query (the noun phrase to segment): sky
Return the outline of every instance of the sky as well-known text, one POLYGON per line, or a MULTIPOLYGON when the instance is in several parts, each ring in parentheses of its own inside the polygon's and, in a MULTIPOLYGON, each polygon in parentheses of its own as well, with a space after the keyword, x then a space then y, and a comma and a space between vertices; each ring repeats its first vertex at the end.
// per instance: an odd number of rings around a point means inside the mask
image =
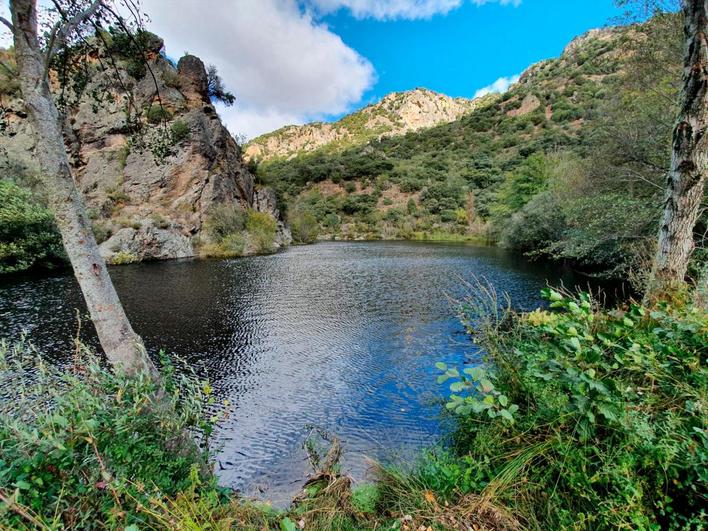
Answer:
MULTIPOLYGON (((490 91, 504 92, 530 64, 559 55, 572 37, 613 22, 620 13, 612 0, 142 0, 143 9, 150 18, 147 28, 164 38, 168 56, 178 59, 186 51, 217 67, 228 89, 236 95, 236 105, 218 109, 230 132, 250 138, 286 125, 334 119, 377 100, 391 92, 423 87, 456 97, 474 97, 490 91)), ((1 0, 0 14, 7 13, 8 0, 1 0)), ((7 44, 7 35, 0 35, 0 44, 7 44)))

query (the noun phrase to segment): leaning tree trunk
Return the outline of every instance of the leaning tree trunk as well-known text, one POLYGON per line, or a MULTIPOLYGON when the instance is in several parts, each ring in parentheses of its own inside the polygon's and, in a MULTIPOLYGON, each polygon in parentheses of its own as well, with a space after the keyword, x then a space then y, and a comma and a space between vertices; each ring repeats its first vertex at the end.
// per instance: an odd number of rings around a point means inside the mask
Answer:
POLYGON ((662 298, 670 289, 683 285, 687 271, 690 257, 694 247, 693 231, 699 216, 704 191, 705 173, 708 166, 708 149, 706 136, 708 123, 708 42, 706 33, 708 29, 708 0, 682 0, 682 10, 685 18, 684 27, 686 43, 684 61, 683 88, 680 97, 680 113, 673 133, 672 158, 668 178, 664 210, 658 240, 658 247, 647 292, 647 299, 652 300, 662 298))
POLYGON ((36 0, 10 0, 16 59, 22 95, 37 141, 36 152, 53 213, 76 278, 80 286, 101 345, 109 361, 115 369, 131 374, 146 370, 154 377, 158 372, 148 356, 141 339, 132 329, 110 278, 94 237, 84 204, 73 179, 64 143, 61 118, 50 89, 44 54, 37 37, 37 21, 36 0))

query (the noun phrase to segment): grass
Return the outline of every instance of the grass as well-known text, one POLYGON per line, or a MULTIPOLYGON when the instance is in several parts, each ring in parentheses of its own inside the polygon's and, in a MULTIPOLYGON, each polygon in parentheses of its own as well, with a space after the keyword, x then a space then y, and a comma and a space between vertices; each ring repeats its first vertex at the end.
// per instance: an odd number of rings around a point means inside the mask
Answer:
POLYGON ((0 526, 16 529, 94 528, 99 529, 271 529, 276 530, 471 529, 704 529, 706 524, 708 452, 706 356, 708 352, 708 314, 691 303, 646 307, 630 302, 611 310, 603 309, 587 294, 572 295, 553 289, 544 290, 550 307, 520 314, 512 312, 507 298, 497 296, 491 286, 477 282, 458 310, 473 339, 489 354, 486 366, 451 367, 438 363, 440 383, 449 386, 445 408, 456 426, 443 445, 429 450, 407 467, 375 466, 375 482, 355 488, 339 468, 341 449, 337 438, 314 428, 305 444, 314 471, 288 509, 281 511, 240 497, 219 487, 209 465, 208 440, 213 424, 204 417, 213 402, 209 385, 163 361, 163 383, 111 374, 91 353, 78 344, 73 363, 61 370, 47 366, 27 345, 0 344, 0 384, 12 396, 0 406, 0 526), (167 397, 168 407, 153 407, 155 396, 167 397), (190 433, 196 444, 186 443, 183 434, 190 433))

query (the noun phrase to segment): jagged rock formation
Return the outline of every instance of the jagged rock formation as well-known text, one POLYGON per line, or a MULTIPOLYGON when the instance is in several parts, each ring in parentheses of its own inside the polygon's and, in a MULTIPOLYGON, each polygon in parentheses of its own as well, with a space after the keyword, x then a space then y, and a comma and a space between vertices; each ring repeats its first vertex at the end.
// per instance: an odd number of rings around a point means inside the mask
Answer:
POLYGON ((389 94, 376 104, 368 106, 333 123, 314 123, 301 126, 288 126, 254 139, 245 148, 245 158, 265 161, 275 158, 286 158, 299 154, 316 150, 326 146, 336 150, 366 142, 375 138, 398 135, 431 127, 444 123, 452 122, 477 108, 483 99, 474 100, 462 98, 454 98, 423 88, 417 88, 410 91, 389 94))
MULTIPOLYGON (((148 56, 148 72, 130 75, 130 68, 120 68, 121 81, 133 94, 135 108, 147 110, 144 120, 152 122, 144 138, 149 147, 138 149, 127 120, 126 106, 130 101, 123 90, 111 90, 112 98, 97 102, 91 92, 103 90, 108 78, 96 65, 96 71, 79 102, 68 109, 67 129, 70 140, 69 147, 78 187, 83 193, 96 227, 103 255, 110 261, 117 253, 126 253, 138 260, 178 258, 196 255, 193 241, 198 241, 206 215, 213 205, 225 203, 237 205, 242 208, 258 208, 255 189, 254 178, 243 161, 241 149, 221 122, 209 98, 205 66, 199 58, 188 55, 182 58, 176 68, 161 54, 162 40, 155 38, 148 56), (166 142, 169 152, 163 160, 157 160, 149 146, 157 142, 166 142)), ((4 109, 5 132, 0 135, 0 166, 7 175, 40 175, 34 156, 34 138, 23 109, 23 102, 15 95, 1 94, 0 104, 4 109)), ((272 202, 260 207, 277 217, 278 213, 272 202)), ((288 244, 288 239, 282 224, 279 245, 288 244)))

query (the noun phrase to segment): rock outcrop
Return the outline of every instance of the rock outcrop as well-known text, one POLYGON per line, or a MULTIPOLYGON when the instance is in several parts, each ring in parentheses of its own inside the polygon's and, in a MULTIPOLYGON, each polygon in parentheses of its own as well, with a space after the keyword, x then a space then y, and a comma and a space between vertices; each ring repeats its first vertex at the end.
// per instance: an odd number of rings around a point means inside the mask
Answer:
MULTIPOLYGON (((124 64, 120 72, 121 82, 129 89, 133 101, 122 90, 110 89, 111 98, 97 102, 92 92, 104 92, 109 77, 96 64, 94 74, 79 102, 68 109, 68 146, 78 186, 85 197, 99 237, 106 240, 100 248, 109 261, 117 253, 132 254, 138 259, 162 259, 187 257, 195 254, 193 240, 201 233, 205 218, 213 205, 227 203, 239 208, 265 208, 256 204, 268 192, 255 190, 254 178, 245 165, 240 147, 222 123, 209 97, 207 73, 201 59, 190 55, 183 56, 176 67, 161 53, 162 41, 154 38, 154 49, 150 51, 147 73, 130 75, 131 69, 124 64), (130 106, 142 110, 145 134, 136 139, 125 109, 130 106), (164 157, 154 156, 159 149, 163 149, 164 157)), ((5 111, 5 131, 0 137, 0 170, 10 175, 40 175, 34 154, 34 139, 20 98, 0 94, 0 103, 5 111)), ((280 222, 279 244, 287 241, 284 225, 280 222)), ((268 211, 279 219, 274 200, 269 203, 268 211)))
POLYGON ((410 91, 389 94, 376 104, 368 106, 333 123, 314 123, 301 126, 288 126, 254 139, 245 148, 245 158, 265 161, 275 158, 287 158, 327 146, 343 148, 385 136, 399 135, 454 121, 477 108, 483 100, 473 100, 462 98, 453 98, 421 87, 410 91))

